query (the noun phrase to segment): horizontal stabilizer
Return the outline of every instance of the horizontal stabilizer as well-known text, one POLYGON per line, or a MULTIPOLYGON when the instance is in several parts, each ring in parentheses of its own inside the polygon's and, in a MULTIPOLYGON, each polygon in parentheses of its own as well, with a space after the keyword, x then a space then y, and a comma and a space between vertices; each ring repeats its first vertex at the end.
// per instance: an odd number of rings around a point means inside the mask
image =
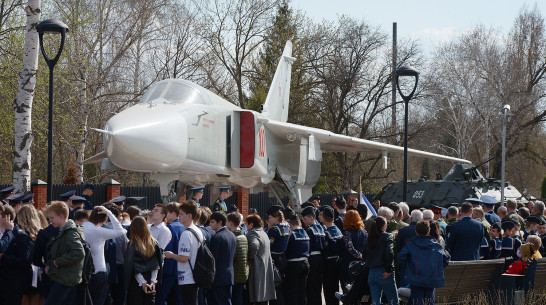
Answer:
POLYGON ((83 164, 88 164, 101 163, 104 158, 107 158, 107 155, 105 151, 102 151, 102 152, 91 157, 83 161, 83 164))

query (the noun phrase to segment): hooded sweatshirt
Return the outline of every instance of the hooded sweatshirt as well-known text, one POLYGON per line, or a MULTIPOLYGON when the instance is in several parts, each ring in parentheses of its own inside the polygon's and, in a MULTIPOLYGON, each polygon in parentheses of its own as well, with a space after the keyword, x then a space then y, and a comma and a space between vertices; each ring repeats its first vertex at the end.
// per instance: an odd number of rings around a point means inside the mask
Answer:
POLYGON ((400 266, 406 266, 406 273, 408 282, 411 286, 432 288, 436 288, 445 286, 444 279, 444 268, 449 264, 450 256, 432 236, 418 235, 409 239, 405 246, 399 253, 398 258, 400 266))

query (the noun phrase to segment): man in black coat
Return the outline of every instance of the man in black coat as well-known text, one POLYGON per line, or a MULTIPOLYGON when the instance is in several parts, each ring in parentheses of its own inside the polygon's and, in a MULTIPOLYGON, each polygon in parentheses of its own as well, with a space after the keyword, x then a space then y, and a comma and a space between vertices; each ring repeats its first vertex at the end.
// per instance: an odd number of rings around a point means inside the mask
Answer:
POLYGON ((449 236, 447 240, 447 248, 451 255, 451 260, 454 261, 479 260, 480 256, 480 247, 484 233, 483 224, 480 222, 471 218, 472 212, 472 205, 468 202, 464 202, 460 210, 461 219, 452 225, 449 236))
POLYGON ((208 305, 231 305, 232 289, 234 282, 234 273, 233 264, 237 243, 235 235, 225 227, 227 220, 226 215, 222 212, 214 212, 211 216, 209 222, 210 226, 217 233, 211 236, 210 245, 210 250, 214 257, 216 271, 214 280, 212 286, 208 291, 207 297, 208 305))

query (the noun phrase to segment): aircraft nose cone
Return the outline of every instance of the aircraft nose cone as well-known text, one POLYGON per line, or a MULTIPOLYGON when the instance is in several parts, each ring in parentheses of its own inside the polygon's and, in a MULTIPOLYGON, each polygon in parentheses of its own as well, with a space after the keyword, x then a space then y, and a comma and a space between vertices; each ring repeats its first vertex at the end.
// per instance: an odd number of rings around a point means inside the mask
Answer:
POLYGON ((187 143, 188 139, 185 118, 179 113, 168 109, 150 108, 140 105, 136 105, 114 116, 107 123, 104 129, 111 133, 104 135, 105 150, 111 162, 121 168, 134 171, 149 172, 162 172, 171 170, 179 166, 183 161, 187 152, 187 143))

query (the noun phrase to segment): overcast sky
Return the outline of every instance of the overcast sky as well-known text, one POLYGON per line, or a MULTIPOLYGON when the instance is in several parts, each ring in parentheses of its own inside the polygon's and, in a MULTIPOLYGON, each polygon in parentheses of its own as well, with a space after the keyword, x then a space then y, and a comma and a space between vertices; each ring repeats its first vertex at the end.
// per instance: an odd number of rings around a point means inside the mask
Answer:
POLYGON ((499 30, 499 34, 504 34, 508 32, 520 10, 525 5, 532 9, 536 3, 544 18, 546 15, 546 1, 510 0, 416 0, 410 1, 404 0, 292 0, 291 6, 303 12, 316 22, 324 19, 336 20, 338 15, 347 15, 359 19, 364 19, 372 25, 380 26, 385 32, 392 33, 392 23, 397 21, 398 35, 398 41, 407 38, 417 38, 427 55, 435 45, 448 40, 479 24, 499 30))

